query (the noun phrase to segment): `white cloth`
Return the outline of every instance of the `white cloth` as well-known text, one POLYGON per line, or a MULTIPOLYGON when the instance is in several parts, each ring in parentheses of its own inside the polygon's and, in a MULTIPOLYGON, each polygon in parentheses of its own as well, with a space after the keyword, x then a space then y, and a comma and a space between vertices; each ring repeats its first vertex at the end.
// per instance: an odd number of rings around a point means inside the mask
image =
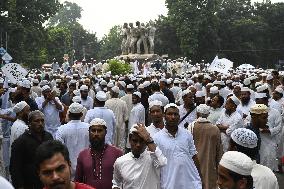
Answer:
POLYGON ((114 136, 116 124, 115 116, 112 110, 111 110, 106 107, 95 107, 92 109, 87 111, 84 122, 88 123, 89 124, 93 119, 98 118, 102 119, 106 122, 107 132, 105 139, 105 143, 108 144, 114 144, 114 136))
POLYGON ((112 98, 108 100, 107 100, 104 106, 112 110, 115 116, 116 121, 115 134, 114 139, 115 137, 114 145, 122 149, 124 149, 126 140, 125 137, 126 137, 125 128, 126 128, 125 123, 128 119, 128 111, 126 103, 122 100, 118 98, 112 98))
POLYGON ((53 101, 49 101, 45 107, 43 109, 42 105, 45 100, 45 99, 42 95, 41 97, 37 97, 35 100, 38 106, 39 110, 43 112, 45 120, 45 130, 53 135, 54 138, 56 132, 58 128, 61 124, 60 120, 59 113, 64 110, 64 108, 58 97, 55 97, 55 99, 61 106, 61 110, 59 110, 57 109, 55 104, 53 101))
POLYGON ((72 120, 67 123, 68 124, 62 125, 60 126, 57 131, 55 137, 55 139, 61 141, 68 149, 71 162, 72 171, 72 175, 74 176, 76 168, 77 163, 77 159, 80 152, 89 146, 89 124, 85 123, 80 120, 72 120))
POLYGON ((129 113, 128 111, 128 118, 130 115, 130 113, 133 107, 132 100, 132 94, 126 94, 126 95, 120 98, 122 100, 126 102, 129 113))
POLYGON ((117 187, 121 189, 160 189, 160 168, 167 164, 167 160, 158 147, 157 147, 154 153, 146 150, 141 154, 139 158, 135 158, 131 151, 130 152, 120 157, 116 160, 114 164, 113 179, 112 184, 113 182, 113 187, 117 187))
POLYGON ((155 93, 150 96, 149 95, 148 102, 149 103, 152 101, 157 100, 162 102, 163 106, 166 106, 169 102, 168 98, 165 96, 160 92, 155 92, 155 93))
POLYGON ((11 128, 10 144, 10 148, 11 150, 11 146, 16 139, 25 132, 25 130, 29 129, 28 128, 28 125, 23 121, 19 119, 17 119, 13 124, 11 128))
POLYGON ((279 189, 279 187, 277 179, 274 173, 268 167, 258 164, 254 161, 254 164, 251 175, 253 178, 253 185, 255 189, 279 189))
POLYGON ((168 132, 166 128, 164 128, 154 136, 154 140, 157 145, 161 150, 167 159, 167 165, 161 168, 161 189, 201 189, 202 185, 200 176, 192 158, 193 156, 197 154, 192 135, 186 130, 180 127, 179 127, 177 132, 175 136, 173 136, 168 132))
POLYGON ((0 188, 3 189, 14 189, 14 188, 11 184, 10 182, 9 182, 4 178, 0 176, 0 188))
POLYGON ((175 100, 178 94, 180 90, 181 92, 181 88, 177 86, 174 86, 171 88, 170 89, 173 93, 175 100))
POLYGON ((222 108, 215 108, 217 109, 211 108, 210 111, 210 113, 207 119, 208 119, 214 126, 221 115, 222 111, 222 108))
POLYGON ((230 115, 226 114, 225 109, 223 109, 220 117, 216 123, 216 125, 220 124, 221 125, 230 127, 226 130, 226 133, 221 132, 221 138, 224 152, 228 151, 229 143, 230 136, 233 131, 238 128, 242 128, 244 125, 241 115, 236 111, 234 112, 230 115))
POLYGON ((92 109, 93 108, 94 100, 92 98, 88 96, 86 100, 83 100, 81 97, 81 104, 88 110, 92 109))
POLYGON ((150 126, 146 127, 146 129, 152 138, 154 138, 154 135, 160 131, 162 130, 162 129, 155 127, 153 123, 151 123, 150 126))
MULTIPOLYGON (((196 116, 196 108, 188 115, 187 116, 179 125, 179 126, 184 127, 185 123, 191 124, 196 118, 197 114, 196 116)), ((180 121, 187 113, 187 111, 184 107, 184 105, 180 105, 179 108, 180 121)))
POLYGON ((138 104, 134 104, 132 109, 130 113, 128 125, 128 130, 135 124, 140 124, 138 123, 145 124, 145 110, 144 106, 140 103, 136 103, 138 104))

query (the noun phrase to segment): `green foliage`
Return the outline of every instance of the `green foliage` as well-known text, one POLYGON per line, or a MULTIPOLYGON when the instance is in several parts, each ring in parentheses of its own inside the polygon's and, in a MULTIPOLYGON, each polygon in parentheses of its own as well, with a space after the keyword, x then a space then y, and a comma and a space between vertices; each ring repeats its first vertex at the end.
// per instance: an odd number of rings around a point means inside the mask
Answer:
POLYGON ((104 36, 100 43, 101 46, 99 54, 99 58, 102 59, 106 59, 111 58, 117 56, 121 54, 121 43, 122 39, 121 35, 122 29, 120 26, 115 26, 111 28, 108 34, 104 36))
POLYGON ((107 71, 111 71, 111 74, 114 75, 123 75, 127 74, 131 72, 131 68, 130 64, 123 62, 119 60, 113 59, 112 59, 108 61, 109 66, 107 71))

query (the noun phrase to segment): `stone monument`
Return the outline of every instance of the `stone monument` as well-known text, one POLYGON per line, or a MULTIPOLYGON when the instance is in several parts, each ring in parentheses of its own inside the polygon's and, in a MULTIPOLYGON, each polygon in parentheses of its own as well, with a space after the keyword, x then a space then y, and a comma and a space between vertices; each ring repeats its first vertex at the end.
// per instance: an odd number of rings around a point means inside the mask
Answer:
POLYGON ((144 59, 152 60, 157 59, 160 57, 158 55, 154 53, 154 42, 156 29, 153 22, 151 21, 145 27, 144 23, 139 23, 141 22, 137 21, 134 28, 133 23, 124 23, 122 32, 121 34, 122 38, 121 49, 122 53, 119 57, 120 59, 141 60, 146 60, 144 59))

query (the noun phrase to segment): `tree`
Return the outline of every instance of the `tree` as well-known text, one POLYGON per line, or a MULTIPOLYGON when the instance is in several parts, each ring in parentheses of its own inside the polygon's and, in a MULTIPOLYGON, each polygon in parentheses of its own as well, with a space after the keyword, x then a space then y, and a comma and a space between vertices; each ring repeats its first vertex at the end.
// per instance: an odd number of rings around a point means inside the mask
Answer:
POLYGON ((106 59, 111 58, 117 56, 121 54, 121 47, 120 49, 122 39, 121 35, 122 29, 120 26, 115 26, 111 28, 108 34, 103 37, 100 43, 101 47, 100 46, 99 58, 102 59, 106 59))

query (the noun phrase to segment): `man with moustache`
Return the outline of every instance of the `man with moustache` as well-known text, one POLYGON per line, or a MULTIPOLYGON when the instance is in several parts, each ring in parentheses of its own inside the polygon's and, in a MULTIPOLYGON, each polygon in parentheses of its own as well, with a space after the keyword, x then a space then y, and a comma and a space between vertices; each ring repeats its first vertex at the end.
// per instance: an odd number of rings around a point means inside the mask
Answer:
POLYGON ((55 141, 47 141, 42 144, 38 148, 36 152, 35 164, 35 168, 36 168, 41 181, 45 187, 43 189, 95 189, 92 187, 82 183, 74 182, 71 179, 71 163, 69 157, 69 153, 67 147, 65 146, 59 141, 53 140, 55 141))
POLYGON ((123 155, 123 152, 119 149, 113 146, 109 145, 105 142, 105 139, 107 131, 107 124, 104 120, 99 118, 94 118, 91 122, 89 126, 89 135, 90 147, 81 151, 78 157, 75 177, 75 181, 84 183, 94 187, 97 189, 111 189, 112 187, 113 165, 117 158, 123 155))
POLYGON ((35 152, 37 148, 41 143, 45 141, 52 140, 52 135, 44 130, 44 116, 42 112, 37 110, 30 113, 28 117, 29 129, 17 139, 13 143, 11 151, 10 168, 10 172, 13 186, 17 189, 42 189, 42 185, 37 175, 35 167, 35 152))
POLYGON ((88 86, 84 85, 83 84, 80 88, 81 100, 82 98, 81 103, 87 110, 89 110, 93 108, 94 100, 89 96, 88 95, 89 90, 88 86))
POLYGON ((241 100, 240 98, 241 103, 239 104, 237 108, 237 112, 239 112, 243 118, 245 118, 249 115, 250 109, 254 104, 255 106, 255 101, 251 99, 251 90, 247 87, 242 87, 241 90, 241 100))
POLYGON ((155 134, 164 128, 163 112, 162 107, 162 102, 157 100, 155 100, 149 103, 149 114, 152 121, 152 123, 146 128, 152 138, 155 134))

